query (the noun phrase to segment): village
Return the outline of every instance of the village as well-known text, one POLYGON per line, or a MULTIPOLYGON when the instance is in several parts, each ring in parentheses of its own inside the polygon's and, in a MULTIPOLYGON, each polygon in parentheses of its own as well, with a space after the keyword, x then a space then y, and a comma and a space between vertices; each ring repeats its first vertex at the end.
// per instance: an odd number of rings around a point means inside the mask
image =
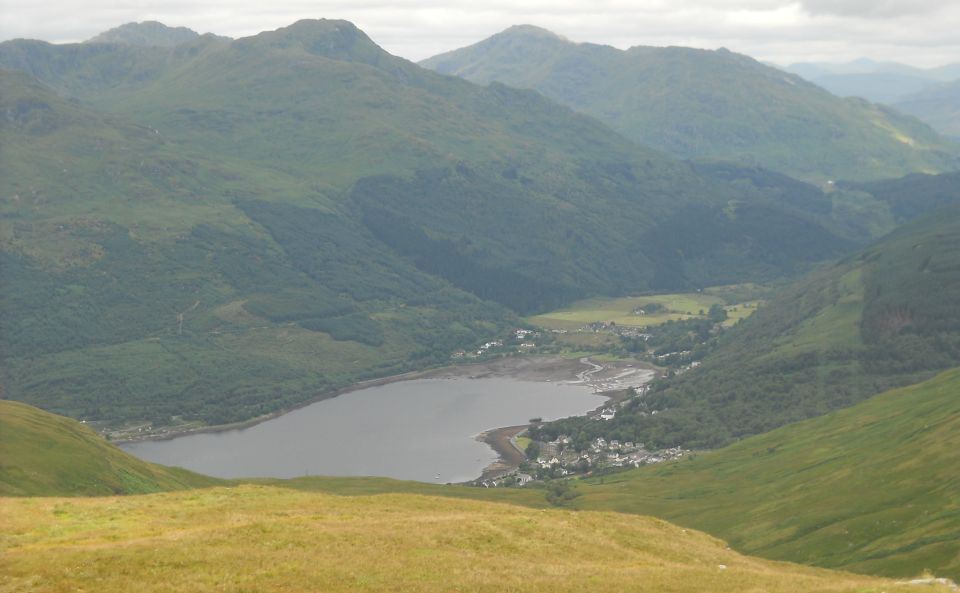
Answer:
MULTIPOLYGON (((505 454, 501 447, 501 456, 519 459, 496 473, 488 473, 470 484, 481 487, 517 487, 539 482, 583 476, 600 475, 679 459, 690 453, 682 448, 647 449, 644 443, 612 439, 596 438, 585 447, 583 442, 575 444, 569 436, 561 435, 550 441, 530 440, 530 430, 524 429, 510 437, 508 446, 514 450, 505 454)), ((691 360, 691 351, 677 351, 657 354, 650 349, 639 356, 648 362, 596 363, 588 357, 578 359, 586 368, 576 374, 576 379, 568 382, 589 385, 595 392, 609 396, 607 403, 586 415, 596 420, 612 421, 622 407, 646 394, 651 380, 666 370, 672 374, 680 374, 698 366, 700 362, 691 360)), ((536 330, 516 328, 505 338, 488 340, 472 351, 458 350, 450 356, 456 360, 473 360, 520 354, 531 354, 539 351, 538 345, 552 342, 550 334, 567 333, 568 329, 536 330)), ((608 322, 594 322, 572 331, 581 332, 608 333, 645 342, 653 336, 648 331, 608 322)), ((532 425, 540 419, 532 419, 532 425)))
MULTIPOLYGON (((550 442, 529 441, 524 452, 530 457, 531 447, 536 456, 521 464, 515 469, 497 476, 476 480, 473 485, 486 488, 505 487, 521 487, 535 482, 585 476, 605 474, 680 459, 691 452, 678 447, 654 450, 646 450, 643 443, 608 441, 602 438, 596 438, 586 450, 579 451, 574 448, 569 437, 561 436, 550 442)), ((510 440, 521 451, 521 446, 517 441, 524 437, 518 436, 510 440)), ((602 413, 611 414, 610 409, 602 413)))

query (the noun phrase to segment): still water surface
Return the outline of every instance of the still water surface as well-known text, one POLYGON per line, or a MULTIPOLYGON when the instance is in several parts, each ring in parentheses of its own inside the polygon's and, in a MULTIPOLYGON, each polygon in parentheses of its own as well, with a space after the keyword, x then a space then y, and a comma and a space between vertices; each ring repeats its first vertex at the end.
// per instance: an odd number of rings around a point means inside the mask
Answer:
POLYGON ((367 388, 316 403, 245 429, 182 436, 171 440, 134 443, 122 446, 128 452, 147 460, 224 478, 247 477, 270 477, 285 478, 309 475, 363 476, 370 475, 431 482, 458 482, 474 479, 498 456, 485 444, 475 439, 479 433, 494 428, 523 424, 535 416, 547 420, 582 414, 601 405, 605 400, 585 385, 526 381, 511 377, 471 379, 465 378, 411 380, 367 388))

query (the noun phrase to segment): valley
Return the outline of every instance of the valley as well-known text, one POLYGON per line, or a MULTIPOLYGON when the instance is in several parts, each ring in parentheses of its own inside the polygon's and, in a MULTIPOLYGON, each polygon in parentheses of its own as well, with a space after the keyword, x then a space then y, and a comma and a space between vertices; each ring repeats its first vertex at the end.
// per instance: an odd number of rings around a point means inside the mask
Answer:
MULTIPOLYGON (((478 29, 423 43, 417 63, 395 49, 403 27, 379 40, 346 19, 293 18, 256 28, 203 34, 157 22, 131 23, 62 43, 4 35, 0 21, 0 591, 669 591, 908 593, 957 591, 960 579, 960 145, 950 138, 955 66, 925 69, 861 60, 846 64, 815 63, 813 53, 786 70, 736 50, 648 45, 654 39, 631 32, 630 46, 573 41, 532 24, 478 29), (856 86, 890 105, 847 96, 839 89, 856 86), (848 76, 857 67, 892 75, 848 76)), ((837 25, 855 16, 819 12, 809 3, 770 13, 837 25)), ((710 8, 724 27, 757 9, 710 8)), ((280 5, 263 8, 263 24, 279 18, 280 5)), ((437 27, 448 17, 424 12, 437 27)))
POLYGON ((0 63, 22 70, 3 70, 5 110, 15 115, 5 128, 18 150, 5 150, 0 205, 5 273, 17 290, 0 288, 4 384, 8 396, 114 428, 132 423, 217 425, 242 422, 332 394, 357 382, 447 364, 451 351, 473 348, 517 323, 517 315, 554 307, 591 293, 632 293, 711 280, 762 279, 842 253, 849 244, 819 213, 785 207, 759 189, 746 193, 614 134, 596 122, 531 94, 502 87, 483 88, 424 70, 384 52, 352 25, 337 21, 306 21, 241 42, 203 38, 188 49, 40 45, 16 41, 0 43, 0 63), (646 240, 655 222, 689 220, 716 228, 684 262, 675 262, 667 242, 646 240), (778 245, 764 230, 776 224, 805 229, 804 239, 794 246, 778 245), (234 85, 261 76, 264 96, 247 96, 234 85), (114 86, 77 73, 97 70, 131 80, 114 86), (350 119, 306 118, 303 111, 355 113, 350 119), (412 143, 423 151, 400 151, 410 162, 392 160, 397 143, 412 143), (371 94, 394 102, 356 102, 355 93, 371 94), (375 123, 388 115, 405 124, 384 128, 375 123), (298 76, 290 64, 309 65, 312 77, 298 76), (243 60, 249 50, 265 58, 263 63, 243 60), (723 210, 738 197, 737 217, 723 210), (222 118, 241 127, 217 127, 222 118))

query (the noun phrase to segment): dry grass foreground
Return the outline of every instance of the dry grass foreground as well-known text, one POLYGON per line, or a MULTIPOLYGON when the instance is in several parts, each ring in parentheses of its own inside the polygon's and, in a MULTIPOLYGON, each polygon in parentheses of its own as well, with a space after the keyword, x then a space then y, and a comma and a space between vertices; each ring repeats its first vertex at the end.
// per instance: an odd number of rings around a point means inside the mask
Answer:
MULTIPOLYGON (((604 513, 529 509, 499 504, 408 495, 346 497, 259 486, 246 486, 124 497, 94 498, 0 498, 0 591, 19 592, 242 591, 533 591, 768 592, 904 592, 918 589, 879 579, 745 557, 728 549, 721 541, 650 518, 604 513)), ((940 589, 923 586, 924 593, 940 589)))

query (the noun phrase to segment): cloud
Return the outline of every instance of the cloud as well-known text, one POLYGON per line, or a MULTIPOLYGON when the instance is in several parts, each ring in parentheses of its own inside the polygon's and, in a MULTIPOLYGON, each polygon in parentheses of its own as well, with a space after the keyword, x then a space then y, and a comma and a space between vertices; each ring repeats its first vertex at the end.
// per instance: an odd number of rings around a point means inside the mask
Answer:
POLYGON ((0 40, 18 37, 37 38, 55 42, 78 42, 125 22, 151 20, 237 38, 284 26, 303 18, 341 18, 353 21, 389 52, 414 60, 473 43, 517 23, 528 23, 545 27, 573 40, 608 44, 623 48, 635 45, 682 45, 705 48, 725 47, 769 61, 845 60, 865 56, 881 60, 893 59, 928 66, 960 60, 960 42, 954 30, 960 19, 960 3, 943 0, 507 0, 270 0, 48 0, 0 0, 0 40))
POLYGON ((893 18, 906 15, 929 14, 937 12, 946 6, 946 2, 942 0, 802 0, 801 4, 805 10, 813 14, 826 14, 865 18, 893 18))

